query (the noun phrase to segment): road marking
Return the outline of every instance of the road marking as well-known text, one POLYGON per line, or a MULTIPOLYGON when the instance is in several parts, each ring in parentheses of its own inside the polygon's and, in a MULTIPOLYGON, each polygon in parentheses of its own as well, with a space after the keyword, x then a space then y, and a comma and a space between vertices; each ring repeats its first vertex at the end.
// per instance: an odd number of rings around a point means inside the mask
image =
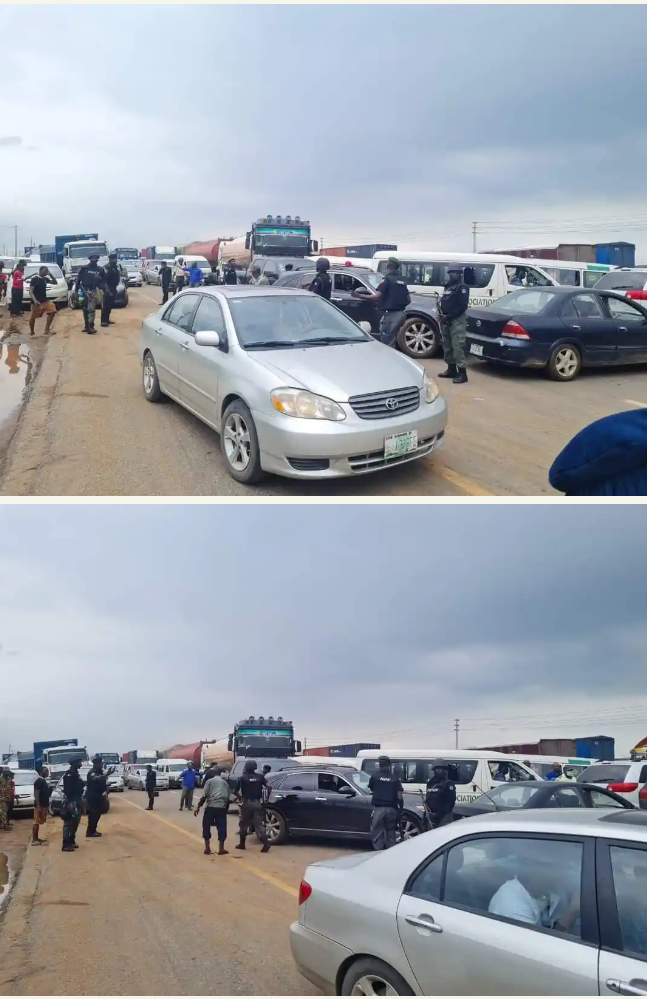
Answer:
POLYGON ((496 495, 481 487, 469 479, 449 468, 445 466, 435 465, 433 471, 437 474, 462 490, 467 494, 471 496, 475 496, 490 497, 496 495))
POLYGON ((629 399, 623 401, 627 404, 634 406, 638 408, 647 408, 647 403, 629 399))
MULTIPOLYGON (((280 879, 269 873, 249 863, 241 857, 233 856, 230 855, 229 860, 235 860, 237 868, 242 867, 259 878, 272 884, 276 887, 296 898, 300 895, 297 890, 280 879)), ((203 844, 203 839, 171 822, 154 812, 153 818, 196 842, 203 844)), ((132 807, 144 812, 145 808, 125 798, 123 801, 132 807)))

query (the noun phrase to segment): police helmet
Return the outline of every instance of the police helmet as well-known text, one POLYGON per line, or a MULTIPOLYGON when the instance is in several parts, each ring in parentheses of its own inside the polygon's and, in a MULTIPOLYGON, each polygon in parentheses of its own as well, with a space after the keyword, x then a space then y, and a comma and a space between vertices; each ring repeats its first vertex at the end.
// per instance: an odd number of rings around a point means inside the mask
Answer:
POLYGON ((89 260, 98 260, 100 256, 100 254, 95 252, 91 252, 89 255, 89 260))
POLYGON ((450 264, 447 268, 447 273, 450 274, 454 273, 455 274, 462 274, 464 269, 462 265, 458 264, 450 264))
POLYGON ((444 760, 439 759, 433 761, 432 766, 432 770, 436 770, 441 769, 447 771, 449 767, 448 763, 444 760))
POLYGON ((324 257, 320 257, 316 263, 316 268, 317 272, 324 272, 328 271, 330 267, 330 263, 328 259, 324 257))
POLYGON ((244 773, 254 773, 257 769, 257 764, 255 760, 248 760, 244 766, 244 773))
POLYGON ((116 251, 111 251, 108 256, 109 256, 109 259, 117 259, 117 255, 116 251))

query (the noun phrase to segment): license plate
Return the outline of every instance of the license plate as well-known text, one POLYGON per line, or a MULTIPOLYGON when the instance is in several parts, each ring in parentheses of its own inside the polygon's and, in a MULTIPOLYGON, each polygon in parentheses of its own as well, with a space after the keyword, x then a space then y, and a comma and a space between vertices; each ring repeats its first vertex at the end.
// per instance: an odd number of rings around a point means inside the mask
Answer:
POLYGON ((384 452, 385 458, 402 455, 418 449, 418 436, 417 431, 410 431, 394 435, 388 436, 385 439, 384 452))
POLYGON ((470 349, 470 353, 476 356, 483 357, 483 345, 471 344, 470 349))

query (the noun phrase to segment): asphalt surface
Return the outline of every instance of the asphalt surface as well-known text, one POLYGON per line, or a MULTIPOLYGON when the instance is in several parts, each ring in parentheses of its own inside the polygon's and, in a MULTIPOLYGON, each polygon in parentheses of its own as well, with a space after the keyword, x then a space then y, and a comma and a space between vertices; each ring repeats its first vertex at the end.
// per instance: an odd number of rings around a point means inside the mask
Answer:
MULTIPOLYGON (((56 335, 46 342, 42 331, 31 341, 26 318, 9 323, 4 309, 0 311, 0 430, 0 496, 90 496, 351 497, 477 496, 554 495, 547 482, 548 467, 566 442, 587 423, 614 412, 647 404, 647 371, 644 367, 586 372, 572 384, 556 384, 536 372, 499 369, 477 362, 470 364, 468 385, 440 384, 449 405, 449 424, 444 446, 433 456, 396 469, 346 480, 306 483, 272 477, 256 488, 237 484, 225 470, 216 434, 174 403, 150 405, 142 395, 138 337, 142 317, 160 306, 160 288, 131 289, 131 305, 112 314, 117 324, 93 337, 81 334, 82 314, 62 309, 55 320, 56 335)), ((439 359, 425 363, 432 375, 445 367, 439 359)))
MULTIPOLYGON (((153 813, 145 811, 146 795, 137 791, 111 795, 111 811, 100 820, 101 839, 85 839, 85 818, 77 836, 80 847, 74 854, 61 852, 62 822, 50 817, 42 833, 46 845, 27 848, 25 863, 0 925, 0 995, 314 995, 314 988, 296 973, 289 949, 288 927, 297 917, 297 891, 304 869, 311 862, 359 848, 337 844, 291 843, 263 855, 255 838, 250 836, 245 854, 234 849, 237 815, 229 816, 229 857, 204 856, 200 819, 179 810, 179 791, 161 791, 153 813)), ((30 829, 30 819, 15 822, 30 829)))

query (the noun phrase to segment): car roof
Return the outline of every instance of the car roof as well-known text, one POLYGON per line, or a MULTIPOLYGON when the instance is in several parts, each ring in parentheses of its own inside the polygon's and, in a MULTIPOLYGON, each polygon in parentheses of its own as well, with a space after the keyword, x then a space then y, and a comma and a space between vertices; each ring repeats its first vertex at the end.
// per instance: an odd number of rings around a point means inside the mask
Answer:
MULTIPOLYGON (((252 285, 219 285, 217 286, 208 286, 197 289, 185 290, 180 294, 184 295, 193 293, 214 295, 216 297, 220 295, 227 299, 243 297, 278 297, 286 295, 301 295, 317 297, 305 289, 295 289, 282 287, 275 289, 267 285, 258 286, 252 285)), ((174 296, 176 300, 181 296, 174 296)))

